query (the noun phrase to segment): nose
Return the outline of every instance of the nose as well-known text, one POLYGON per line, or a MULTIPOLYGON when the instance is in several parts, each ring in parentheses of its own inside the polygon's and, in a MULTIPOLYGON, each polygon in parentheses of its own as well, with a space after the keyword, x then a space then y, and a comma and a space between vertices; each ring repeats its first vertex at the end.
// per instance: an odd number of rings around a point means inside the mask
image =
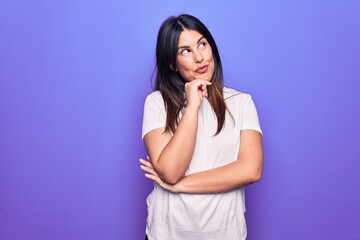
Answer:
POLYGON ((204 59, 202 53, 199 51, 194 51, 194 61, 197 63, 201 63, 204 59))

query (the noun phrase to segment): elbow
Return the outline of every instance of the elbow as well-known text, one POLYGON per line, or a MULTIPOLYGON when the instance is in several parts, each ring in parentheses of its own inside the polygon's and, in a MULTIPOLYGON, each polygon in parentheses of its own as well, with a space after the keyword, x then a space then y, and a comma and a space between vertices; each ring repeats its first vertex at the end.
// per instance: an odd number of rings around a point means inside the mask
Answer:
POLYGON ((178 183, 183 177, 185 173, 177 169, 171 168, 173 167, 169 167, 165 169, 162 169, 162 171, 157 171, 158 174, 161 179, 166 183, 170 185, 174 185, 178 183))
POLYGON ((169 176, 162 176, 161 179, 168 184, 173 185, 177 184, 180 180, 181 180, 182 176, 178 176, 173 175, 169 176))
POLYGON ((176 184, 183 178, 184 174, 184 173, 177 171, 176 170, 167 168, 168 169, 159 168, 161 169, 155 169, 156 173, 157 173, 161 180, 170 185, 174 185, 176 184))
POLYGON ((252 177, 252 182, 254 183, 259 182, 262 176, 262 173, 260 172, 256 172, 258 173, 254 173, 252 177))
POLYGON ((181 179, 177 179, 173 178, 175 179, 169 179, 165 180, 165 182, 171 185, 173 185, 177 184, 180 180, 181 179))
POLYGON ((260 181, 262 176, 262 169, 257 169, 255 170, 250 174, 249 178, 249 182, 251 183, 255 183, 260 181))
POLYGON ((260 181, 262 176, 263 162, 262 158, 260 162, 259 160, 259 164, 254 165, 252 169, 250 179, 251 179, 251 183, 255 183, 260 181))

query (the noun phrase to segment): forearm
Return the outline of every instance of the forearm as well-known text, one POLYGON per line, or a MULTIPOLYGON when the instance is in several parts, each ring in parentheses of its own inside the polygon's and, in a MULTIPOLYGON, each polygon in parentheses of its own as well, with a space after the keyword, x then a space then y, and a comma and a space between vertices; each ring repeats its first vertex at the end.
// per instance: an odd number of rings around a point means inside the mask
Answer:
POLYGON ((160 154, 154 166, 156 170, 159 174, 163 180, 171 184, 174 184, 180 180, 183 176, 188 168, 192 158, 195 146, 197 131, 198 113, 198 109, 188 108, 190 109, 186 109, 180 121, 176 131, 160 154))
POLYGON ((178 191, 182 193, 203 194, 207 194, 224 192, 236 189, 258 181, 260 179, 262 171, 262 159, 259 159, 257 163, 252 162, 239 159, 239 160, 221 167, 205 171, 192 174, 185 177, 181 179, 177 185, 178 191))

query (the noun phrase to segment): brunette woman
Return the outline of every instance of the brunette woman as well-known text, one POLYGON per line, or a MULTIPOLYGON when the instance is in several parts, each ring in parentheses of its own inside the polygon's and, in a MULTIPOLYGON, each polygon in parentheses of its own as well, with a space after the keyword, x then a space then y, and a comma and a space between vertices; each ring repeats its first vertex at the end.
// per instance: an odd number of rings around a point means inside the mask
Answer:
POLYGON ((263 163, 262 134, 255 105, 250 95, 224 86, 222 67, 218 50, 212 35, 201 21, 192 16, 184 14, 176 17, 171 17, 164 21, 159 30, 156 49, 156 90, 147 97, 145 103, 142 136, 149 156, 149 160, 140 160, 147 177, 155 182, 154 189, 147 199, 148 211, 146 234, 149 240, 195 240, 199 239, 230 240, 245 240, 247 235, 246 223, 244 218, 245 206, 244 186, 259 181, 261 176, 263 163))

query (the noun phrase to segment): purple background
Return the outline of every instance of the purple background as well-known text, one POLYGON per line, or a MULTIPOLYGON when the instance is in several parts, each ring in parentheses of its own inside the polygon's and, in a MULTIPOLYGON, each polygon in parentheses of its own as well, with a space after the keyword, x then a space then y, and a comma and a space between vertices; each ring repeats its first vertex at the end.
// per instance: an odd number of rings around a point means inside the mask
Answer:
POLYGON ((0 4, 0 240, 88 240, 143 239, 146 215, 145 199, 152 187, 139 168, 138 158, 146 155, 141 139, 141 128, 143 104, 146 95, 151 92, 151 75, 153 70, 156 35, 161 22, 168 16, 185 12, 199 17, 209 28, 217 42, 223 61, 226 85, 252 94, 257 106, 264 134, 265 168, 261 183, 247 187, 247 215, 250 240, 360 239, 360 146, 360 1, 220 1, 127 1, 32 1, 2 0, 0 4))

